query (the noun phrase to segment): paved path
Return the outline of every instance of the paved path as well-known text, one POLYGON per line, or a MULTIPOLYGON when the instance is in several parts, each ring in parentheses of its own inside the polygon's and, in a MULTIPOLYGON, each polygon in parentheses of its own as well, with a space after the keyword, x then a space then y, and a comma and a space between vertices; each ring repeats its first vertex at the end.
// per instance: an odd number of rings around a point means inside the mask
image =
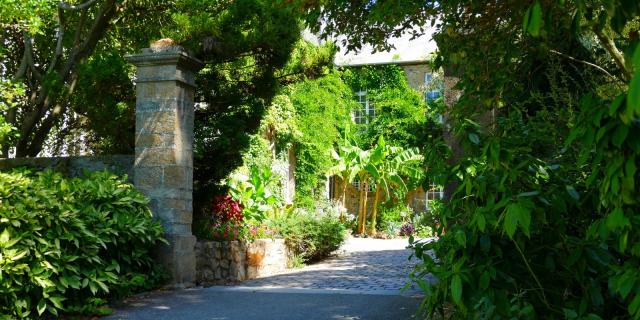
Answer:
MULTIPOLYGON (((365 238, 350 238, 342 247, 339 255, 319 263, 298 269, 294 269, 279 275, 242 282, 243 287, 278 288, 302 288, 340 290, 391 295, 400 294, 400 290, 408 283, 408 276, 416 260, 408 260, 411 251, 405 249, 408 243, 405 239, 386 240, 365 238)), ((420 293, 413 286, 406 289, 402 294, 409 295, 420 293)))
POLYGON ((165 319, 258 320, 266 319, 287 320, 341 319, 345 320, 386 319, 413 319, 420 300, 416 288, 409 288, 401 294, 399 290, 406 284, 412 265, 407 259, 411 251, 404 249, 407 240, 384 240, 351 238, 341 249, 340 254, 323 262, 269 277, 247 281, 238 286, 216 286, 164 292, 154 292, 128 300, 124 306, 116 310, 108 319, 161 320, 165 319))

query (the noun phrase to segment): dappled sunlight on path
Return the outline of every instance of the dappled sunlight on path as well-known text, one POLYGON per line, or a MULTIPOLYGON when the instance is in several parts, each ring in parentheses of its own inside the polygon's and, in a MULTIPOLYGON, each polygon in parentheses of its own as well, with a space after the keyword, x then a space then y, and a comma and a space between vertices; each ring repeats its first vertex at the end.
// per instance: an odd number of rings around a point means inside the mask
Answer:
MULTIPOLYGON (((400 290, 409 282, 408 276, 415 264, 415 260, 409 260, 411 251, 405 248, 408 244, 407 239, 399 239, 387 240, 363 238, 350 238, 341 248, 337 255, 321 262, 298 269, 289 270, 284 273, 268 277, 243 282, 240 286, 258 288, 295 288, 341 290, 347 290, 375 294, 400 294, 400 290)), ((410 295, 419 293, 415 286, 411 286, 402 293, 410 295)))

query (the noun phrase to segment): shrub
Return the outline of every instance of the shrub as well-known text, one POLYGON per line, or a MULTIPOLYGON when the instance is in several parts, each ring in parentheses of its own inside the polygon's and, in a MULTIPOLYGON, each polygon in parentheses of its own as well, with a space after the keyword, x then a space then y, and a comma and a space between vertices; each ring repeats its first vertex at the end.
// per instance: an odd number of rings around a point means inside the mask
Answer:
POLYGON ((301 257, 304 262, 311 262, 316 261, 328 256, 332 252, 339 248, 345 239, 345 229, 336 216, 324 215, 319 216, 303 210, 297 210, 289 214, 275 219, 271 223, 274 228, 278 230, 280 234, 291 251, 292 255, 301 257))
POLYGON ((93 173, 84 178, 67 179, 52 170, 33 174, 27 171, 14 170, 8 173, 0 173, 0 318, 43 318, 65 312, 96 311, 86 306, 94 306, 110 296, 122 296, 157 285, 164 275, 148 253, 161 238, 162 228, 158 222, 152 220, 147 199, 123 179, 106 172, 93 173))
POLYGON ((377 217, 377 224, 380 230, 382 230, 390 236, 397 236, 401 226, 408 220, 411 218, 412 213, 412 209, 403 204, 391 204, 391 206, 381 206, 380 214, 377 217))

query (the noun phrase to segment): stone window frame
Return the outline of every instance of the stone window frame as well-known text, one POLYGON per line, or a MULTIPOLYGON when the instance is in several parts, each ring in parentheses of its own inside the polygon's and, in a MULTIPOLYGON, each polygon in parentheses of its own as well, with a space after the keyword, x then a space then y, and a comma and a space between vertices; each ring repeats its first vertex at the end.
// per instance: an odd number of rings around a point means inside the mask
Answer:
POLYGON ((354 97, 360 105, 360 107, 352 113, 352 118, 355 124, 368 124, 376 116, 376 112, 374 104, 367 98, 367 90, 361 90, 354 93, 354 97))
MULTIPOLYGON (((424 95, 424 101, 428 103, 428 102, 433 101, 440 97, 443 97, 442 93, 438 90, 429 90, 431 81, 433 81, 433 73, 431 72, 426 72, 424 78, 424 86, 425 90, 424 95)), ((444 123, 444 118, 442 114, 441 113, 438 117, 438 121, 440 124, 444 123)))
POLYGON ((442 93, 438 90, 429 90, 429 87, 432 80, 433 82, 433 73, 431 72, 426 72, 424 76, 424 85, 426 89, 424 94, 424 98, 425 102, 431 101, 436 99, 442 96, 442 93))
POLYGON ((442 200, 444 197, 444 191, 443 187, 435 184, 431 183, 425 193, 425 206, 427 211, 430 211, 430 202, 434 201, 435 200, 442 200))

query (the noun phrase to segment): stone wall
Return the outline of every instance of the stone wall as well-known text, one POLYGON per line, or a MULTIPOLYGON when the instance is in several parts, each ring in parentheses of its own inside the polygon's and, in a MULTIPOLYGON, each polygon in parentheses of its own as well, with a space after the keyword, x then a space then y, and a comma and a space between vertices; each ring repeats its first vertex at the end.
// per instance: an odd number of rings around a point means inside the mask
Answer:
POLYGON ((196 259, 196 282, 200 284, 227 282, 238 282, 251 279, 268 276, 282 272, 286 269, 288 258, 288 252, 283 239, 258 239, 250 243, 238 241, 227 241, 223 242, 198 240, 195 247, 196 259))
MULTIPOLYGON (((413 212, 424 212, 426 209, 426 193, 421 186, 419 188, 409 191, 405 198, 405 203, 415 211, 413 212)), ((357 215, 360 200, 359 195, 359 190, 352 184, 348 184, 346 191, 345 207, 350 214, 357 215)), ((332 197, 336 200, 340 200, 342 196, 342 181, 339 176, 335 176, 332 185, 332 197)), ((367 213, 371 214, 373 205, 373 201, 375 196, 375 191, 367 192, 367 213)), ((383 202, 384 198, 379 201, 383 202)))
POLYGON ((401 65, 401 68, 404 70, 405 76, 410 87, 419 92, 424 94, 425 86, 425 74, 431 72, 430 67, 425 63, 417 64, 401 65))
POLYGON ((0 159, 0 171, 7 170, 18 167, 27 167, 39 170, 51 169, 60 172, 69 177, 77 177, 82 176, 84 169, 91 172, 98 171, 107 170, 120 175, 127 174, 130 180, 133 181, 133 173, 134 155, 111 155, 109 156, 85 156, 63 157, 37 158, 20 158, 0 159))

